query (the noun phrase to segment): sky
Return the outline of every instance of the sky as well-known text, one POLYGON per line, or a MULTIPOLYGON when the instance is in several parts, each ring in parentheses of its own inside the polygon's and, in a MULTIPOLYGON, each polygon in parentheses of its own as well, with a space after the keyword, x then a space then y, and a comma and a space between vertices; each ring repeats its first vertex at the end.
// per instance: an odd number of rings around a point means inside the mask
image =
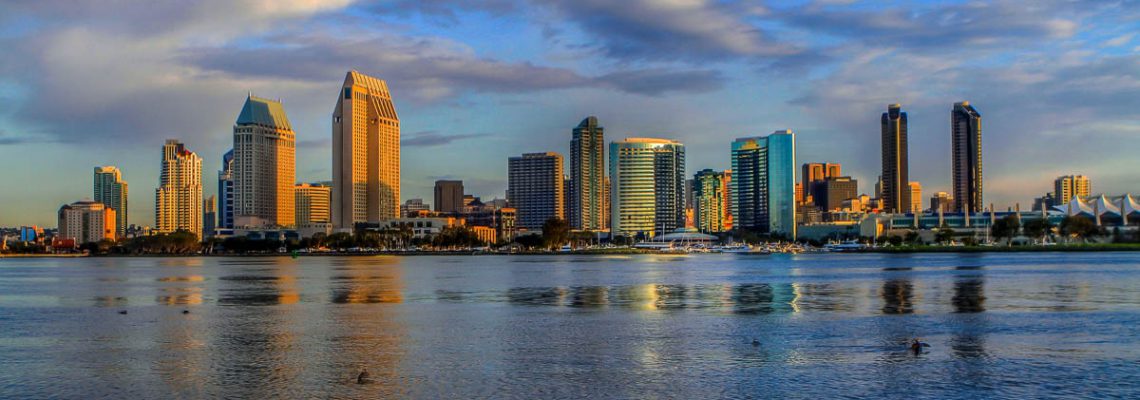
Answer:
POLYGON ((954 102, 968 100, 982 113, 985 199, 1003 209, 1019 202, 1025 209, 1061 175, 1084 174, 1091 177, 1094 192, 1140 192, 1140 0, 912 1, 515 0, 283 0, 169 2, 40 0, 0 2, 0 171, 0 226, 55 225, 58 206, 92 196, 92 168, 116 164, 130 185, 130 223, 152 225, 162 143, 177 138, 202 157, 204 194, 214 194, 222 155, 232 146, 232 126, 248 93, 282 100, 297 136, 297 180, 330 180, 331 113, 346 72, 353 69, 388 81, 402 125, 402 197, 431 199, 433 181, 462 178, 469 193, 487 198, 504 197, 508 157, 528 152, 568 152, 571 129, 587 116, 596 115, 610 140, 642 136, 676 139, 687 145, 687 171, 728 168, 731 140, 791 128, 797 133, 797 162, 838 162, 869 194, 880 169, 880 116, 889 103, 900 103, 909 115, 910 175, 929 193, 950 190, 950 111, 954 102))

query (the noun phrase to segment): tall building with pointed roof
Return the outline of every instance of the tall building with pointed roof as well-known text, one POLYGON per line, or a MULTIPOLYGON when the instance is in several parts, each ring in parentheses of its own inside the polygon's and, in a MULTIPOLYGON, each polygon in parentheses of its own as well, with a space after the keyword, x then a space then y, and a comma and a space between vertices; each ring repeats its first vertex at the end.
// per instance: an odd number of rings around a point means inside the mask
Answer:
POLYGON ((572 130, 570 157, 571 164, 570 168, 569 200, 567 204, 569 221, 572 228, 586 230, 604 230, 606 224, 604 207, 605 164, 604 127, 600 126, 596 117, 591 116, 582 120, 579 125, 572 130))
POLYGON ((338 96, 332 119, 333 152, 332 171, 333 176, 332 215, 334 226, 341 229, 350 229, 360 222, 372 222, 398 217, 401 179, 400 162, 400 127, 393 101, 385 81, 353 71, 348 72, 338 96))
POLYGON ((884 209, 888 212, 907 212, 911 205, 909 186, 908 139, 908 126, 907 113, 902 111, 900 104, 891 104, 888 108, 888 112, 882 113, 881 122, 882 192, 881 197, 884 203, 884 209))
POLYGON ((951 131, 953 166, 953 199, 956 210, 965 212, 967 210, 974 212, 984 209, 982 169, 982 142, 981 115, 969 102, 964 101, 954 104, 951 113, 951 131))
POLYGON ((281 102, 251 95, 247 98, 233 128, 233 157, 234 223, 235 227, 268 228, 293 226, 295 221, 294 196, 295 170, 295 136, 281 102))

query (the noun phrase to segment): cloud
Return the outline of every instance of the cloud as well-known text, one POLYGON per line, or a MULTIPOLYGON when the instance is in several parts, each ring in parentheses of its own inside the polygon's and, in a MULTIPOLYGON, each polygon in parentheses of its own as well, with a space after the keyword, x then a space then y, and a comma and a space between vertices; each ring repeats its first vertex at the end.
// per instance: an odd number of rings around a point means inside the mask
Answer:
POLYGON ((725 79, 719 71, 711 70, 697 70, 677 71, 658 68, 623 71, 611 73, 598 78, 599 81, 627 92, 653 96, 658 96, 673 92, 698 93, 719 90, 723 85, 725 79))
POLYGON ((474 138, 486 137, 491 135, 483 133, 445 135, 434 131, 422 131, 411 134, 409 137, 402 138, 401 145, 415 147, 428 147, 445 145, 456 141, 474 138))

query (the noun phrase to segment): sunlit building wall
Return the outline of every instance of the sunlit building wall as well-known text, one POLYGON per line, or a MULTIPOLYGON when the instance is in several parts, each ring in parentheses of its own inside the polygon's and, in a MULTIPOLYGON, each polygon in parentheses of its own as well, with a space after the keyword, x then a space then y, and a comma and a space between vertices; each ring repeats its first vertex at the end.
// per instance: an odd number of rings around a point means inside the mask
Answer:
POLYGON ((121 171, 115 166, 101 166, 94 169, 93 199, 107 207, 113 209, 116 215, 115 232, 115 237, 124 237, 128 223, 128 184, 122 178, 121 171))
POLYGON ((612 142, 610 146, 609 164, 611 184, 611 235, 635 237, 639 234, 647 238, 674 231, 685 224, 685 192, 685 146, 677 141, 651 138, 630 138, 624 140, 612 142))
POLYGON ((249 95, 233 127, 234 171, 234 213, 236 226, 258 228, 291 227, 295 224, 295 207, 293 189, 295 182, 295 136, 281 102, 249 95))
POLYGON ((731 181, 732 213, 734 226, 754 230, 763 233, 782 235, 794 238, 796 234, 796 212, 795 189, 796 183, 795 134, 790 130, 782 130, 767 136, 759 137, 740 138, 732 143, 731 163, 733 175, 731 181))
POLYGON ((186 148, 184 144, 175 140, 167 140, 163 148, 162 168, 159 186, 156 190, 156 233, 169 233, 181 230, 190 232, 201 238, 203 225, 201 176, 202 172, 201 158, 186 148))
POLYGON ((909 181, 907 113, 901 111, 901 104, 890 104, 887 112, 883 113, 881 119, 881 131, 882 185, 880 198, 883 198, 885 211, 895 213, 908 212, 911 205, 910 194, 908 189, 909 181))
POLYGON ((967 209, 972 212, 984 209, 983 188, 982 140, 981 117, 979 112, 968 102, 964 101, 954 104, 951 114, 951 131, 953 166, 953 200, 955 204, 955 210, 963 211, 967 209))
POLYGON ((335 228, 350 229, 360 222, 372 222, 398 217, 401 179, 400 140, 400 123, 386 81, 354 71, 349 71, 338 95, 332 122, 333 150, 332 171, 333 176, 332 217, 335 228))

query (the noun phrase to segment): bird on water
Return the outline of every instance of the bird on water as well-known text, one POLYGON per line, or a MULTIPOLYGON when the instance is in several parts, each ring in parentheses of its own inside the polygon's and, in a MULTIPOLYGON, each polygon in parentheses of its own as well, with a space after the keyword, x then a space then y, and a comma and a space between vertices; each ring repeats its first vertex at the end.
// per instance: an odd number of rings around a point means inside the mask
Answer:
POLYGON ((370 375, 366 368, 362 368, 362 369, 358 376, 357 375, 357 379, 356 383, 359 384, 364 384, 371 383, 370 375))

